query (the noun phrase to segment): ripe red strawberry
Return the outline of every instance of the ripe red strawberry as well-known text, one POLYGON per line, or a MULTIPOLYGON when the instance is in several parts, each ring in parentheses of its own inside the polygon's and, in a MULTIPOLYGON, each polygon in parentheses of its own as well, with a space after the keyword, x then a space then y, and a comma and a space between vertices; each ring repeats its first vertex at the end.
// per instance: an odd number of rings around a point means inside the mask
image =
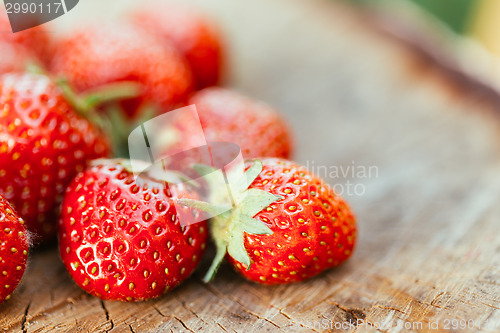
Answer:
MULTIPOLYGON (((272 157, 289 158, 293 149, 292 137, 289 127, 279 113, 271 107, 261 102, 252 100, 235 92, 222 88, 211 87, 197 92, 189 99, 189 104, 195 104, 206 139, 210 142, 229 142, 239 145, 245 158, 264 157, 272 157)), ((167 153, 177 149, 179 144, 186 145, 195 145, 197 138, 191 135, 189 120, 181 116, 175 119, 172 124, 172 146, 167 149, 167 153)))
POLYGON ((200 89, 209 86, 218 84, 221 79, 224 63, 224 54, 222 38, 218 30, 210 20, 194 9, 178 5, 164 5, 159 8, 155 7, 150 9, 140 9, 134 12, 132 22, 152 34, 160 36, 165 42, 173 44, 186 58, 193 72, 197 88, 200 89))
POLYGON ((161 112, 168 111, 185 102, 192 88, 192 75, 188 65, 185 60, 173 47, 166 45, 153 36, 148 34, 143 31, 124 24, 117 24, 100 27, 92 26, 72 33, 70 38, 60 42, 52 63, 53 72, 65 76, 78 91, 85 91, 95 89, 104 85, 124 81, 130 81, 138 83, 142 91, 139 97, 124 101, 123 106, 127 114, 131 117, 137 116, 142 107, 147 107, 152 103, 158 105, 161 112))
POLYGON ((11 72, 22 72, 26 70, 28 63, 32 63, 36 62, 34 57, 24 46, 0 40, 0 75, 11 72))
POLYGON ((0 40, 6 42, 22 46, 29 50, 40 60, 45 63, 49 60, 50 55, 52 51, 52 42, 44 26, 39 26, 15 33, 13 33, 7 15, 4 11, 0 11, 0 40))
POLYGON ((0 303, 8 299, 19 283, 24 273, 26 265, 29 245, 28 237, 24 225, 24 221, 16 214, 14 210, 4 198, 0 196, 0 286, 0 303))
MULTIPOLYGON (((205 279, 210 279, 227 252, 227 257, 236 270, 249 280, 269 285, 296 282, 312 277, 327 269, 338 265, 350 257, 356 240, 356 223, 352 212, 348 206, 328 185, 301 166, 287 160, 272 158, 266 158, 261 161, 257 160, 247 165, 247 170, 241 184, 233 184, 232 189, 238 189, 231 194, 236 206, 230 211, 212 219, 211 228, 217 247, 217 256, 205 279)), ((195 207, 192 200, 184 199, 181 203, 195 207)))
POLYGON ((66 101, 58 88, 46 76, 27 74, 7 74, 0 77, 0 194, 9 200, 26 222, 27 228, 40 236, 45 241, 56 234, 56 224, 54 220, 55 209, 61 201, 65 188, 77 173, 85 168, 86 162, 90 159, 106 156, 109 150, 108 142, 99 130, 87 120, 77 114, 66 101))
POLYGON ((115 162, 107 161, 95 161, 95 165, 78 175, 68 189, 63 203, 59 229, 60 255, 74 281, 87 292, 103 299, 130 301, 144 300, 160 296, 164 292, 175 287, 191 274, 199 262, 204 252, 207 238, 207 230, 205 221, 181 227, 180 218, 191 220, 197 217, 191 209, 177 211, 174 204, 178 196, 183 196, 190 192, 182 186, 171 186, 167 183, 147 176, 140 178, 143 184, 139 183, 125 167, 115 162))

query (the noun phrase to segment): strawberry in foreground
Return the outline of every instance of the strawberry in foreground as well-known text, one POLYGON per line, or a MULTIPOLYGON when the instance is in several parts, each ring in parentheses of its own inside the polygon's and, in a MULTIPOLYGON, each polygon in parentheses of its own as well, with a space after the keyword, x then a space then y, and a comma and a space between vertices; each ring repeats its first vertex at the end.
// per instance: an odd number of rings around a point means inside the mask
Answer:
POLYGON ((29 245, 28 236, 24 226, 24 222, 15 212, 8 202, 4 198, 0 196, 0 303, 8 299, 19 283, 24 273, 26 265, 29 245))
POLYGON ((208 233, 205 221, 190 224, 189 219, 195 218, 197 213, 190 209, 177 211, 174 204, 178 196, 197 197, 182 186, 171 186, 165 182, 146 175, 138 178, 144 184, 140 184, 125 165, 126 161, 96 160, 90 168, 78 175, 68 189, 63 203, 59 227, 60 255, 68 271, 76 283, 85 291, 103 299, 130 301, 145 300, 156 297, 178 285, 190 275, 198 264, 204 252, 208 233), (184 226, 179 222, 183 219, 184 226))
MULTIPOLYGON (((212 219, 211 224, 211 232, 217 247, 216 257, 204 281, 208 281, 212 278, 225 255, 236 270, 249 280, 268 285, 298 282, 314 276, 329 268, 339 265, 351 256, 356 240, 356 223, 352 212, 346 203, 326 184, 303 167, 287 160, 272 158, 266 158, 248 163, 246 172, 242 182, 233 186, 237 191, 232 193, 235 204, 235 208, 212 219)), ((195 200, 183 199, 182 204, 210 212, 216 207, 195 200)))
POLYGON ((139 97, 122 101, 121 105, 124 109, 129 118, 141 117, 143 112, 153 104, 158 106, 161 113, 174 109, 177 105, 185 103, 186 99, 192 88, 192 74, 186 61, 173 46, 167 45, 152 35, 128 25, 115 23, 114 25, 92 26, 73 32, 69 38, 60 42, 52 63, 52 72, 65 77, 80 93, 100 88, 104 85, 125 81, 135 82, 140 86, 141 92, 139 97))
POLYGON ((29 74, 7 74, 0 77, 0 193, 11 203, 26 222, 27 228, 45 241, 56 235, 55 210, 61 201, 66 187, 78 172, 84 170, 88 160, 105 156, 109 153, 109 145, 102 132, 89 121, 78 114, 68 103, 57 86, 46 76, 29 74))
POLYGON ((172 44, 187 60, 194 75, 196 88, 200 89, 220 83, 224 64, 224 53, 222 39, 215 25, 203 15, 192 8, 172 4, 158 7, 156 6, 146 10, 144 6, 134 12, 131 21, 136 25, 153 35, 160 36, 165 43, 172 44))
MULTIPOLYGON (((270 157, 290 158, 293 148, 292 136, 289 128, 282 116, 273 108, 261 102, 253 100, 233 91, 222 88, 212 87, 197 92, 190 98, 189 103, 196 106, 207 142, 229 142, 237 144, 241 147, 243 158, 270 157)), ((190 125, 190 120, 180 116, 175 119, 168 130, 171 139, 167 144, 171 145, 166 152, 179 150, 177 145, 196 146, 197 138, 192 136, 190 129, 195 127, 190 125)))

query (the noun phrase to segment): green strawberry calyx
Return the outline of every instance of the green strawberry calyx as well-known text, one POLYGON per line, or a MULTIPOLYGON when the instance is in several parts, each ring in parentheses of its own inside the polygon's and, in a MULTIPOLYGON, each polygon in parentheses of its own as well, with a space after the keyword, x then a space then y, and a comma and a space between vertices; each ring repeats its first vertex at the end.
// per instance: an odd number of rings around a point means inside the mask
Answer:
MULTIPOLYGON (((179 199, 179 204, 206 212, 214 216, 210 222, 210 231, 216 246, 216 255, 203 280, 208 283, 215 275, 226 254, 250 269, 251 261, 244 244, 244 234, 264 235, 273 233, 266 223, 253 217, 258 213, 273 203, 284 198, 265 191, 249 187, 262 171, 263 167, 261 160, 254 160, 253 164, 245 171, 241 177, 227 177, 227 179, 236 179, 227 188, 221 189, 220 183, 214 182, 213 178, 204 177, 208 184, 210 193, 210 203, 189 199, 179 199)), ((197 165, 193 167, 201 174, 205 176, 214 172, 213 168, 201 165, 197 165)))

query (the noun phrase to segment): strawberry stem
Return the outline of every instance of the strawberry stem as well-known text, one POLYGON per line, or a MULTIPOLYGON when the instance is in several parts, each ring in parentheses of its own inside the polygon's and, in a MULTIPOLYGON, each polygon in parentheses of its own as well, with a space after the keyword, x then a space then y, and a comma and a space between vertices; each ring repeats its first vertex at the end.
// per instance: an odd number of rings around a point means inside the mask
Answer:
POLYGON ((114 83, 102 86, 98 89, 85 95, 78 95, 66 79, 60 78, 56 82, 62 91, 65 97, 78 113, 101 128, 102 131, 110 134, 114 155, 118 157, 129 158, 128 143, 128 136, 133 129, 152 117, 157 112, 156 108, 150 105, 146 105, 142 107, 139 113, 141 116, 132 123, 126 117, 124 112, 116 101, 138 97, 140 93, 140 88, 138 84, 128 81, 114 83), (97 107, 107 104, 105 112, 97 112, 97 107))
POLYGON ((215 276, 219 268, 223 261, 227 251, 227 247, 226 243, 222 240, 214 237, 213 233, 212 236, 214 238, 216 247, 216 254, 208 270, 204 276, 203 278, 203 282, 207 283, 211 281, 215 276))
POLYGON ((102 130, 106 132, 110 126, 107 122, 105 118, 98 114, 95 109, 87 104, 82 97, 76 94, 74 90, 66 79, 57 79, 55 82, 60 89, 66 99, 73 107, 78 113, 81 116, 92 122, 102 130))
POLYGON ((127 81, 122 81, 102 86, 94 92, 91 92, 81 97, 85 105, 89 108, 94 108, 112 101, 128 99, 134 98, 140 95, 140 88, 138 84, 133 82, 127 81))
POLYGON ((145 122, 151 119, 154 115, 158 114, 158 110, 155 106, 148 104, 142 106, 138 113, 139 116, 134 119, 129 119, 124 111, 118 103, 109 103, 105 112, 107 114, 110 121, 113 125, 112 135, 115 154, 117 156, 125 158, 130 158, 128 142, 128 137, 134 128, 141 126, 145 122))
POLYGON ((115 156, 123 158, 129 158, 128 141, 127 139, 130 132, 130 126, 125 118, 123 110, 117 105, 110 105, 107 109, 107 114, 109 122, 113 124, 113 128, 110 132, 113 149, 115 156))

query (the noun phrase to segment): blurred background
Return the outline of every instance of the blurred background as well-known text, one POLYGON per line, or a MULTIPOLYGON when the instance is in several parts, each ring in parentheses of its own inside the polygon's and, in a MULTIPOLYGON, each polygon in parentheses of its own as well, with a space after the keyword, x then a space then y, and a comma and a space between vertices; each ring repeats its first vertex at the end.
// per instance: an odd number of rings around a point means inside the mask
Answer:
POLYGON ((362 0, 346 0, 364 6, 379 6, 382 2, 386 8, 401 2, 406 2, 409 7, 413 6, 423 11, 439 21, 447 28, 453 32, 460 35, 471 38, 478 42, 489 51, 493 53, 497 56, 500 56, 500 37, 498 33, 500 26, 500 1, 494 0, 443 0, 439 1, 433 0, 412 0, 394 1, 388 0, 384 1, 362 0))

